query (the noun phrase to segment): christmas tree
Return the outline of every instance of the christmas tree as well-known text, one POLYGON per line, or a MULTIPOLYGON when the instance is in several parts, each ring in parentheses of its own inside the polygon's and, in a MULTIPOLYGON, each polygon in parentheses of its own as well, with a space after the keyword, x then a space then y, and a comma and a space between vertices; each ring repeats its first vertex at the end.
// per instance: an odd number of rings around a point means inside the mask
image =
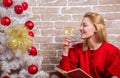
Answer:
POLYGON ((34 26, 34 23, 30 20, 28 20, 31 15, 27 10, 28 8, 28 3, 21 0, 1 0, 0 3, 0 38, 0 78, 49 78, 49 77, 48 73, 43 71, 41 68, 43 57, 37 55, 37 50, 35 46, 34 46, 32 42, 34 37, 34 34, 32 30, 34 26), (22 16, 23 18, 20 17, 22 16))

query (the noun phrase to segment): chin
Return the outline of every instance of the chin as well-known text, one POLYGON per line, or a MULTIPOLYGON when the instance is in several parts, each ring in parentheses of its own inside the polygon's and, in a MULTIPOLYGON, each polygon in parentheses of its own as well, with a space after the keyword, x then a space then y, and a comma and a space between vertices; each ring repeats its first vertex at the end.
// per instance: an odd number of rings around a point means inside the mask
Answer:
POLYGON ((89 38, 90 37, 79 37, 84 40, 85 40, 89 38))
POLYGON ((82 39, 88 39, 85 37, 79 37, 82 39))
POLYGON ((80 39, 86 40, 88 38, 82 38, 80 39))

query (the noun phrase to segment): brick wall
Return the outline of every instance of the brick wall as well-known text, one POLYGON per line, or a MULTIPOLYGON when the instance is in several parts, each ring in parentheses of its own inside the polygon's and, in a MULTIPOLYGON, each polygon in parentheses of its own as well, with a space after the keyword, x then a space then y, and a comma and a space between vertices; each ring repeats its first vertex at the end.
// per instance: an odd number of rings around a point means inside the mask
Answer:
POLYGON ((79 32, 79 28, 81 20, 85 12, 92 11, 102 14, 105 19, 106 24, 107 26, 108 40, 112 43, 118 47, 120 47, 120 0, 27 0, 29 5, 29 10, 32 12, 31 16, 33 17, 29 18, 34 21, 35 25, 34 30, 33 28, 35 35, 34 42, 33 42, 35 46, 36 46, 38 50, 38 54, 43 56, 44 58, 43 62, 43 66, 42 66, 45 71, 53 71, 54 67, 59 63, 61 57, 62 47, 62 42, 65 36, 64 33, 64 27, 69 26, 73 28, 73 32, 72 33, 74 41, 73 43, 79 42, 80 41, 79 32))

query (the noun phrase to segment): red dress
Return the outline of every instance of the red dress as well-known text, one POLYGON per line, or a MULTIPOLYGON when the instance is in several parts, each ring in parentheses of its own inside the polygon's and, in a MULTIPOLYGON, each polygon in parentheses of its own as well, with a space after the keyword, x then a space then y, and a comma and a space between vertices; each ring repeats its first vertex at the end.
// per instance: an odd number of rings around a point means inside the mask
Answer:
POLYGON ((82 50, 82 43, 80 43, 73 45, 73 47, 69 49, 69 55, 67 56, 62 56, 62 58, 60 64, 59 63, 58 67, 63 69, 67 71, 72 70, 70 69, 80 68, 87 72, 90 75, 95 78, 110 78, 112 76, 118 76, 120 78, 120 50, 116 47, 111 44, 110 44, 106 42, 105 42, 96 50, 88 50, 84 52, 82 50))

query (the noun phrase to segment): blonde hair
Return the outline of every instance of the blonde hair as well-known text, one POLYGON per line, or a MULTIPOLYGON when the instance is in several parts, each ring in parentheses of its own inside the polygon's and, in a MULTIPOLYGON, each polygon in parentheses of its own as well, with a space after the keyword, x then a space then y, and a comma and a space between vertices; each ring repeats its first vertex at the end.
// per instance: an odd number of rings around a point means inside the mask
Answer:
MULTIPOLYGON (((99 44, 101 42, 106 42, 107 40, 106 36, 106 32, 105 27, 106 29, 103 17, 99 14, 97 13, 91 12, 87 12, 84 16, 84 18, 87 17, 89 18, 95 27, 97 31, 95 34, 96 40, 99 44)), ((86 51, 88 48, 87 40, 84 40, 83 47, 83 51, 86 51)))

